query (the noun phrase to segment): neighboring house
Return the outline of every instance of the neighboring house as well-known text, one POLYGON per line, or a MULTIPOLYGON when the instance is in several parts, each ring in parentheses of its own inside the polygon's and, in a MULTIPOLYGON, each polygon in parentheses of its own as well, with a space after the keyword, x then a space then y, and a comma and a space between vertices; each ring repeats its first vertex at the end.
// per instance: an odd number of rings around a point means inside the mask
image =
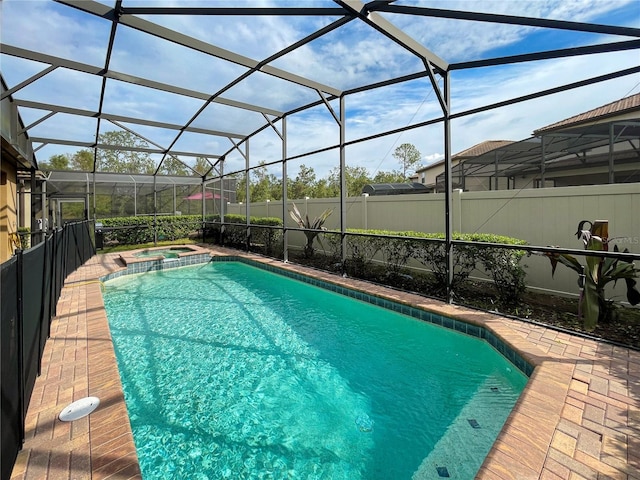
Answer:
MULTIPOLYGON (((36 175, 37 166, 30 142, 26 134, 22 132, 24 126, 19 117, 17 110, 9 95, 0 102, 1 114, 1 149, 0 172, 0 264, 10 258, 18 244, 18 229, 24 226, 31 227, 31 219, 28 224, 21 224, 20 205, 18 200, 20 185, 19 178, 26 171, 29 178, 36 175)), ((8 90, 4 80, 0 78, 2 94, 8 90)))
MULTIPOLYGON (((442 191, 442 185, 438 186, 437 181, 438 176, 444 175, 445 160, 441 160, 424 167, 417 170, 411 181, 423 184, 432 191, 442 191)), ((489 140, 473 146, 452 156, 452 167, 459 167, 465 160, 477 157, 500 147, 514 143, 510 141, 500 140, 489 140)), ((453 182, 453 189, 462 189, 468 191, 487 190, 491 190, 488 179, 479 177, 467 178, 463 176, 459 183, 453 182)))
MULTIPOLYGON (((572 186, 640 182, 640 94, 636 94, 533 131, 534 137, 517 142, 499 141, 486 141, 457 154, 452 157, 452 187, 468 191, 572 186)), ((437 191, 444 191, 444 161, 419 170, 419 182, 424 183, 437 191)))

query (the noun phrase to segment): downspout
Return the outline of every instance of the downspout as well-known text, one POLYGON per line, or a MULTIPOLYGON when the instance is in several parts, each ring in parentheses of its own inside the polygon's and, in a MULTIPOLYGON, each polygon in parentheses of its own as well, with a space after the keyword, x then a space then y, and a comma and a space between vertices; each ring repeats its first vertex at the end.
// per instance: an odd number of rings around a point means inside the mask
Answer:
POLYGON ((609 124, 609 147, 608 170, 608 180, 609 184, 615 183, 614 160, 614 124, 609 124))
POLYGON ((545 137, 544 134, 541 138, 541 161, 540 174, 541 172, 540 181, 540 187, 538 188, 545 188, 545 178, 546 156, 545 141, 545 137))

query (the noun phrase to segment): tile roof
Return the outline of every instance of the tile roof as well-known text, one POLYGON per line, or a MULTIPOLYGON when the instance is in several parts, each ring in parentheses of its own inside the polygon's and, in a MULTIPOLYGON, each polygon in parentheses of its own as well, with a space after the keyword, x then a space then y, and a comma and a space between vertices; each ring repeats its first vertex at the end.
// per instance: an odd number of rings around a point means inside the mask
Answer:
POLYGON ((635 94, 585 112, 549 125, 534 131, 534 135, 544 132, 572 126, 587 122, 620 114, 636 110, 640 110, 640 94, 635 94))
POLYGON ((458 159, 471 158, 476 157, 491 151, 495 149, 514 143, 513 141, 501 140, 488 140, 475 145, 454 155, 451 159, 458 159))

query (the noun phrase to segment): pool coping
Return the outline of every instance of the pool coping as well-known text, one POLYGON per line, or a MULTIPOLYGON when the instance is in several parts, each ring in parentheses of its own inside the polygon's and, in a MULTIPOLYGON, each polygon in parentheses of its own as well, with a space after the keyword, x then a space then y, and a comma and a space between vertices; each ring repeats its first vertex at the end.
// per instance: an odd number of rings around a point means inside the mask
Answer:
MULTIPOLYGON (((309 275, 324 282, 482 327, 508 345, 533 367, 530 379, 478 473, 477 478, 523 479, 546 478, 640 478, 640 424, 640 352, 587 339, 488 313, 475 311, 360 281, 244 252, 202 245, 210 256, 242 258, 294 274, 309 275)), ((14 468, 12 479, 40 478, 65 472, 72 478, 141 478, 102 298, 99 278, 120 274, 127 269, 115 253, 95 256, 67 279, 43 358, 42 375, 38 377, 28 410, 26 441, 14 468), (99 396, 102 405, 88 417, 72 423, 59 422, 57 415, 67 404, 88 395, 99 396)))

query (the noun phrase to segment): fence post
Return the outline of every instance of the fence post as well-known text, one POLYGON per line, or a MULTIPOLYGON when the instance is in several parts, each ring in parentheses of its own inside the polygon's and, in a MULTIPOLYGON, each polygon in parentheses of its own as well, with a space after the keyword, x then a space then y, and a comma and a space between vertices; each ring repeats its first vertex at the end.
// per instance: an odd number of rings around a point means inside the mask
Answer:
POLYGON ((463 189, 454 189, 452 196, 453 230, 455 232, 462 232, 462 217, 461 219, 462 211, 462 197, 463 189))
POLYGON ((24 357, 23 332, 24 326, 23 303, 24 299, 23 290, 23 250, 18 248, 15 252, 16 258, 17 313, 17 326, 16 330, 17 334, 18 358, 18 368, 20 377, 19 386, 19 405, 21 417, 20 418, 20 437, 23 443, 25 438, 25 423, 26 417, 25 398, 25 374, 24 357))

